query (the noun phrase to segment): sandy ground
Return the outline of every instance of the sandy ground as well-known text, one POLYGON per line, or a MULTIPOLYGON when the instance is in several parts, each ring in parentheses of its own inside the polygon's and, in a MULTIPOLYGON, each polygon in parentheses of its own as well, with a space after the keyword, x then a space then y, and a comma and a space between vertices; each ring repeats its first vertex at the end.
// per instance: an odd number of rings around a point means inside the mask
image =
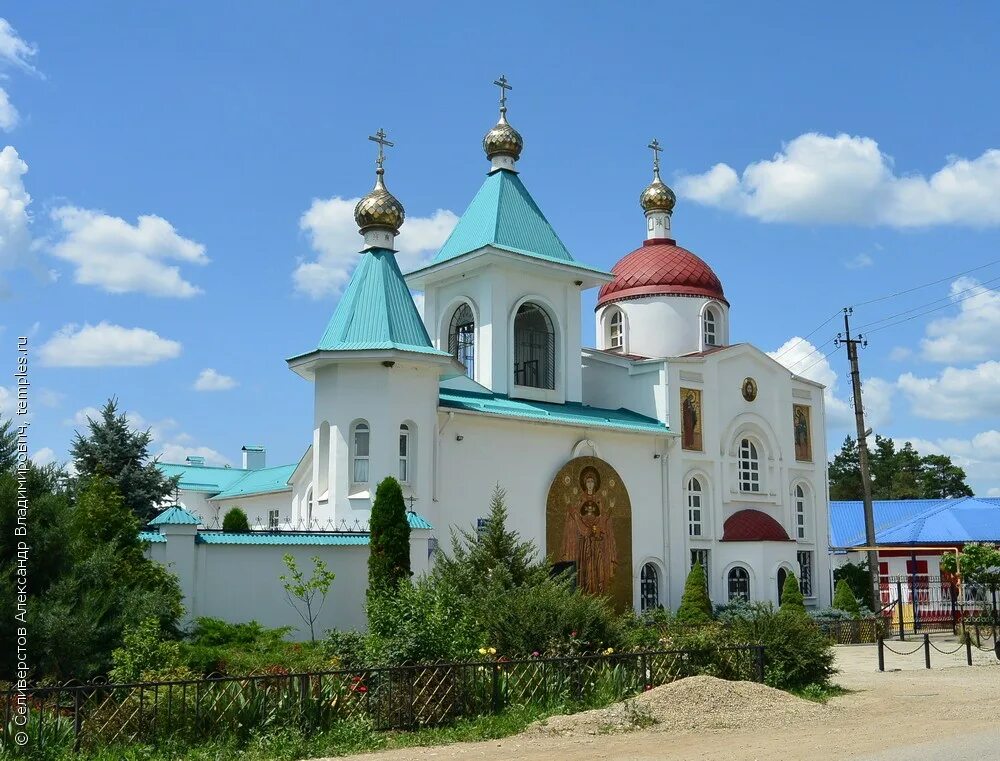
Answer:
MULTIPOLYGON (((926 670, 921 652, 906 657, 887 653, 885 674, 878 671, 874 646, 843 646, 837 648, 838 683, 852 692, 794 720, 771 721, 763 710, 755 727, 737 729, 681 730, 656 727, 617 734, 575 734, 564 736, 546 736, 534 731, 497 741, 398 750, 350 757, 359 761, 452 761, 509 761, 522 758, 526 761, 622 759, 637 760, 683 760, 722 759, 744 761, 760 759, 886 761, 944 758, 955 761, 1000 757, 1000 664, 991 653, 976 652, 974 667, 966 666, 964 649, 950 656, 932 651, 932 670, 926 670)), ((953 640, 935 639, 935 644, 947 651, 955 647, 953 640)), ((919 643, 890 643, 893 648, 907 652, 919 643)))

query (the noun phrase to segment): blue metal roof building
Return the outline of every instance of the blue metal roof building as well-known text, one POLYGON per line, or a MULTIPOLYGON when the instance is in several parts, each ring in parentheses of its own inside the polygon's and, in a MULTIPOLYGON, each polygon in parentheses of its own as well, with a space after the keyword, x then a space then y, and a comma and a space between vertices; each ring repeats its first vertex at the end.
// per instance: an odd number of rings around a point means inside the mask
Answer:
MULTIPOLYGON (((1000 542, 1000 498, 963 497, 963 498, 919 500, 876 500, 873 504, 877 544, 882 545, 912 545, 959 544, 969 542, 1000 542)), ((860 501, 830 501, 830 544, 835 550, 865 545, 864 504, 860 501)))

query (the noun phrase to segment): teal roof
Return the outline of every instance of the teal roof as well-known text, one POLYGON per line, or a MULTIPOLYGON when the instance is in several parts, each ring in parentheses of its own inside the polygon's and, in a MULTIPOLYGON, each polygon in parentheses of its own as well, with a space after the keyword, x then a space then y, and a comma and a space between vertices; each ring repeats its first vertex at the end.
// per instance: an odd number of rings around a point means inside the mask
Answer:
POLYGON ((191 491, 201 491, 215 493, 222 491, 246 475, 248 471, 238 468, 198 465, 186 463, 167 463, 157 462, 157 468, 168 477, 180 476, 179 488, 191 491))
POLYGON ((656 420, 623 408, 615 410, 588 406, 578 403, 557 404, 510 398, 501 394, 482 393, 441 388, 439 402, 442 407, 465 410, 494 415, 570 425, 649 433, 669 434, 669 427, 656 420))
POLYGON ((413 512, 408 512, 407 515, 410 528, 417 529, 433 529, 433 526, 422 516, 413 512))
POLYGON ((600 272, 576 262, 543 214, 515 172, 500 169, 489 175, 432 262, 431 266, 456 258, 464 254, 489 246, 539 259, 572 265, 600 272))
POLYGON ((240 471, 245 475, 214 496, 214 498, 226 498, 281 491, 289 489, 288 481, 298 465, 285 465, 255 470, 240 471))
POLYGON ((247 533, 201 532, 196 537, 197 543, 228 545, 262 545, 363 546, 369 544, 369 534, 336 534, 332 533, 298 534, 252 532, 247 533))
POLYGON ((200 519, 195 515, 182 507, 174 506, 166 509, 149 522, 149 526, 170 525, 199 525, 200 519))
POLYGON ((162 535, 157 532, 142 531, 138 533, 139 540, 152 543, 164 543, 167 541, 165 536, 162 535))
POLYGON ((364 253, 317 347, 321 351, 384 350, 391 349, 447 356, 447 353, 434 349, 392 251, 375 248, 364 253))

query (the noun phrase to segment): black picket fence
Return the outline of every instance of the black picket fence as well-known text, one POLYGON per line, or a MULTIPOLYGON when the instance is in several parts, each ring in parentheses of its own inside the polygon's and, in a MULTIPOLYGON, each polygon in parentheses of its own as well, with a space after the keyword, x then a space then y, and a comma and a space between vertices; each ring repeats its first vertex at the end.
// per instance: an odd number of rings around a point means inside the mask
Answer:
POLYGON ((998 609, 998 589, 996 585, 967 584, 960 586, 950 577, 915 574, 905 576, 881 577, 875 593, 875 602, 881 606, 880 616, 885 619, 887 630, 902 640, 909 634, 938 630, 949 630, 956 633, 967 623, 974 622, 980 625, 1000 626, 1000 613, 998 609))
POLYGON ((292 674, 280 673, 183 681, 113 684, 90 683, 7 691, 3 699, 4 722, 0 736, 0 751, 11 750, 26 739, 28 747, 103 748, 119 745, 177 740, 194 743, 221 736, 245 739, 254 731, 295 726, 305 732, 321 731, 344 721, 362 720, 376 729, 407 728, 445 724, 460 718, 497 713, 512 705, 597 704, 621 699, 690 675, 709 674, 726 679, 764 681, 764 648, 759 646, 707 648, 696 651, 651 651, 568 657, 447 663, 292 674))

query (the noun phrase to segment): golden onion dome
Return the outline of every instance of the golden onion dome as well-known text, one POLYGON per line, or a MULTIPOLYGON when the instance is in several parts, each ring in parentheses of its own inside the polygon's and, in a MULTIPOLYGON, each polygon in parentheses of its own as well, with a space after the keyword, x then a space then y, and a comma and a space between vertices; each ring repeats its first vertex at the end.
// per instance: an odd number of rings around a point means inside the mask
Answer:
POLYGON ((354 215, 361 234, 372 227, 388 227, 397 235, 406 215, 403 206, 386 188, 383 179, 384 171, 380 166, 377 170, 377 179, 374 188, 356 204, 354 215))
POLYGON ((483 140, 483 146, 488 158, 492 160, 494 156, 501 155, 511 156, 515 161, 520 157, 523 146, 523 140, 520 134, 506 121, 506 108, 501 108, 499 121, 485 136, 483 140))
POLYGON ((672 213, 676 201, 676 197, 672 189, 661 180, 658 171, 655 171, 652 183, 641 193, 640 202, 644 212, 658 211, 672 213))

